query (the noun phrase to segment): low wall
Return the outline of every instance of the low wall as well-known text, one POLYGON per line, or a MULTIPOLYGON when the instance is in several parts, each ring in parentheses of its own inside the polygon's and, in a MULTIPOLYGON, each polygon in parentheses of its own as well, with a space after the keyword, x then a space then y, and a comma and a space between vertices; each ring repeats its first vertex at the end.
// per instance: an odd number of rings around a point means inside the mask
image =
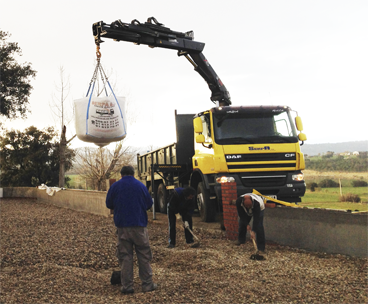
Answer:
MULTIPOLYGON (((295 208, 285 207, 265 209, 264 227, 267 241, 269 241, 284 245, 312 251, 348 255, 358 257, 368 257, 368 213, 359 213, 355 214, 341 211, 318 209, 295 208)), ((61 207, 104 216, 109 216, 110 212, 105 206, 106 192, 75 190, 63 190, 58 192, 53 196, 47 195, 45 190, 39 190, 35 188, 20 188, 3 188, 3 193, 4 197, 28 197, 35 198, 44 203, 49 203, 61 207)), ((236 212, 236 208, 230 208, 224 216, 224 225, 230 224, 229 228, 229 238, 236 238, 237 230, 237 225, 229 222, 238 216, 230 213, 236 212)), ((234 193, 229 189, 228 193, 223 193, 224 205, 229 204, 234 198, 234 193)))
POLYGON ((4 189, 3 187, 3 197, 11 197, 30 198, 37 198, 37 191, 38 191, 36 187, 15 187, 13 188, 9 187, 5 187, 4 189))
POLYGON ((106 196, 106 192, 98 191, 72 190, 62 190, 58 192, 53 196, 48 195, 45 190, 37 190, 37 200, 38 200, 44 203, 49 203, 60 207, 67 208, 75 210, 99 215, 108 216, 110 213, 109 209, 107 209, 105 204, 106 196))
POLYGON ((92 191, 68 189, 57 192, 52 196, 48 195, 45 190, 40 190, 36 188, 19 187, 17 188, 4 188, 3 191, 4 197, 27 197, 36 198, 41 202, 50 204, 61 207, 94 214, 106 216, 109 216, 110 210, 106 208, 105 202, 106 196, 106 192, 102 191, 92 191))
POLYGON ((367 213, 358 213, 354 214, 343 211, 333 210, 280 207, 265 210, 264 223, 266 239, 284 245, 295 247, 312 251, 349 255, 363 258, 368 256, 368 217, 367 213))

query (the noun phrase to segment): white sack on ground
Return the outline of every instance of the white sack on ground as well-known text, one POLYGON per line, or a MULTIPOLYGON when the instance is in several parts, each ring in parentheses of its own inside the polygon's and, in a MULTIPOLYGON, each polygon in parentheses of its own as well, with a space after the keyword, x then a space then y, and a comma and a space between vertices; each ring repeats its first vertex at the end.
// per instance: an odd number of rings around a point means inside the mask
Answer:
POLYGON ((106 97, 95 97, 87 97, 80 99, 74 101, 76 134, 79 139, 86 142, 94 143, 99 146, 105 146, 112 142, 120 141, 126 137, 125 106, 125 97, 116 97, 112 96, 106 97))
POLYGON ((60 192, 59 191, 64 189, 65 188, 53 187, 49 187, 44 184, 40 184, 42 185, 37 187, 39 188, 37 189, 42 190, 46 190, 46 193, 50 196, 54 196, 56 192, 60 192))

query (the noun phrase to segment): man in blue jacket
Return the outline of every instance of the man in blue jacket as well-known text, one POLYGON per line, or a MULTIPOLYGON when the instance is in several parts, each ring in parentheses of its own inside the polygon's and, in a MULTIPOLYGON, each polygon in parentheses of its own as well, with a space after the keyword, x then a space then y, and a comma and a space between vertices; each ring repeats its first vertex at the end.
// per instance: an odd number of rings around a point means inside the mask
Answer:
POLYGON ((139 275, 142 282, 142 288, 143 292, 148 292, 157 289, 157 284, 153 283, 152 278, 152 269, 150 263, 152 259, 152 253, 150 248, 147 227, 148 218, 146 211, 152 207, 152 199, 146 187, 139 181, 134 178, 134 168, 131 166, 123 166, 120 173, 122 178, 111 186, 107 194, 106 201, 106 206, 114 211, 114 222, 117 229, 118 239, 117 254, 121 268, 121 281, 122 287, 121 292, 124 294, 129 294, 134 292, 133 275, 133 246, 137 256, 139 268, 139 275))

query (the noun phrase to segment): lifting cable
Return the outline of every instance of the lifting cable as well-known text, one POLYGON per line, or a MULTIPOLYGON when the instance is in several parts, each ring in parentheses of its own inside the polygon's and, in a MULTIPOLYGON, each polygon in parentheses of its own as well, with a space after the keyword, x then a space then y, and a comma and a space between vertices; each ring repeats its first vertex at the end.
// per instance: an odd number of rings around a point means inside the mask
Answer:
POLYGON ((91 80, 89 86, 86 96, 87 98, 88 96, 88 95, 93 93, 95 85, 96 79, 97 81, 98 74, 100 74, 101 80, 103 84, 103 89, 105 92, 107 97, 108 95, 106 87, 106 83, 108 84, 112 92, 114 92, 113 91, 106 75, 104 71, 100 62, 101 56, 100 48, 98 44, 96 47, 96 51, 97 61, 95 69, 91 80), (92 91, 91 88, 91 86, 92 87, 92 91))
MULTIPOLYGON (((96 44, 96 51, 97 61, 95 69, 91 80, 89 86, 86 96, 87 97, 89 96, 87 109, 86 118, 86 129, 88 134, 88 127, 89 111, 92 97, 96 81, 98 77, 98 74, 100 74, 100 77, 103 84, 103 88, 101 92, 104 90, 106 94, 106 97, 108 97, 108 93, 106 87, 106 83, 107 83, 115 100, 118 107, 121 118, 124 119, 122 109, 112 88, 108 79, 108 78, 105 73, 100 61, 101 57, 100 47, 99 44, 96 44)), ((97 98, 98 96, 100 92, 97 92, 97 98)))

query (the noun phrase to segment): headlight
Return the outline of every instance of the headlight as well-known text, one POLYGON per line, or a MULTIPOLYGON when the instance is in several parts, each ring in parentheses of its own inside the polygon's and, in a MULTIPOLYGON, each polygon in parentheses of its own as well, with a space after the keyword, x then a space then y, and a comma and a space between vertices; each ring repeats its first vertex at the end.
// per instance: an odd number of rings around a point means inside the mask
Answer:
POLYGON ((304 176, 303 173, 298 174, 292 175, 292 180, 297 181, 302 181, 304 180, 304 176))
POLYGON ((219 183, 235 182, 235 181, 234 177, 229 177, 224 176, 216 178, 216 182, 219 183))

